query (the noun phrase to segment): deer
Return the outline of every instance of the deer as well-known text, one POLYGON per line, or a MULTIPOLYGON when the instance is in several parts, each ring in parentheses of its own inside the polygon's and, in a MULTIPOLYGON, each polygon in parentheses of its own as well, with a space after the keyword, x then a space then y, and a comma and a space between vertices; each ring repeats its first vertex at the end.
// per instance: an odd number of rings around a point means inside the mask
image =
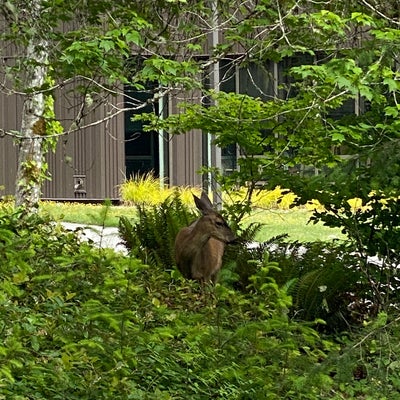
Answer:
POLYGON ((215 283, 220 269, 222 265, 222 259, 226 245, 235 242, 237 238, 224 219, 221 214, 214 210, 211 202, 203 190, 200 198, 193 194, 194 201, 197 208, 203 215, 190 225, 181 229, 176 236, 174 249, 176 265, 184 277, 188 279, 198 280, 202 283, 209 282, 215 283))

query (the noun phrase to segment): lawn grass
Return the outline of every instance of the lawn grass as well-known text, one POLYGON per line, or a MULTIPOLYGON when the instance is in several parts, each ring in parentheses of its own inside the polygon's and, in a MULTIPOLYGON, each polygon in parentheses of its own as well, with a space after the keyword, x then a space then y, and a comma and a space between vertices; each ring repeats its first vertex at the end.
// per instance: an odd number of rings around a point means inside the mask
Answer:
POLYGON ((296 208, 288 210, 280 210, 276 209, 264 210, 256 210, 242 222, 246 223, 257 222, 263 225, 256 238, 259 241, 264 241, 276 236, 284 234, 288 234, 288 240, 293 241, 305 242, 324 241, 331 241, 337 239, 344 239, 345 237, 340 230, 327 227, 320 223, 317 224, 309 223, 309 220, 312 215, 312 211, 301 208, 296 208))
MULTIPOLYGON (((326 227, 321 224, 308 224, 308 221, 312 214, 309 210, 298 208, 287 210, 272 209, 264 210, 256 210, 242 221, 246 225, 252 222, 259 222, 263 225, 255 240, 264 241, 276 236, 283 234, 288 234, 288 240, 301 242, 326 241, 344 238, 339 229, 333 229, 326 227)), ((135 219, 136 215, 136 208, 133 206, 109 206, 89 204, 73 203, 41 202, 40 207, 40 212, 50 215, 54 219, 58 221, 77 223, 85 225, 99 225, 109 227, 118 225, 119 217, 124 216, 135 219)))
POLYGON ((99 204, 68 203, 48 202, 41 202, 39 209, 41 213, 50 215, 53 220, 67 222, 78 223, 85 225, 98 225, 108 227, 114 227, 118 226, 119 218, 123 215, 130 218, 135 218, 137 214, 135 206, 107 206, 99 204))

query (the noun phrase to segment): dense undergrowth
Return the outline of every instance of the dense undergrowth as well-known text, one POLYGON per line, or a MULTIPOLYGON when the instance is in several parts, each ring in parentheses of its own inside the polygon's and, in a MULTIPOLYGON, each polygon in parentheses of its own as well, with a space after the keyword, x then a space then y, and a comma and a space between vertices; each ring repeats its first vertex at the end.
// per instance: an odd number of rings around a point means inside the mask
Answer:
MULTIPOLYGON (((202 290, 197 286, 172 277, 170 272, 144 265, 136 259, 93 248, 88 244, 78 242, 76 236, 37 218, 22 219, 20 214, 1 217, 1 247, 2 355, 0 393, 6 398, 12 395, 14 399, 56 399, 145 398, 246 398, 263 397, 267 392, 288 393, 293 390, 295 374, 286 378, 286 368, 304 372, 317 363, 326 346, 310 327, 289 322, 286 311, 289 299, 273 282, 254 280, 251 299, 222 286, 202 290), (297 341, 307 348, 307 358, 297 352, 297 341)), ((268 269, 267 264, 262 267, 265 275, 268 269)), ((304 373, 301 380, 309 379, 304 373)))
POLYGON ((219 284, 214 287, 201 287, 196 283, 183 280, 173 268, 163 268, 156 262, 147 265, 133 255, 127 257, 107 249, 98 249, 87 243, 80 243, 75 232, 68 232, 42 217, 24 215, 19 211, 2 211, 0 215, 0 399, 213 399, 396 399, 400 385, 398 369, 400 351, 398 337, 400 327, 397 319, 383 312, 360 325, 338 332, 324 332, 325 323, 321 319, 305 321, 293 312, 293 301, 289 293, 290 285, 278 283, 279 267, 264 250, 252 260, 247 260, 248 272, 244 280, 229 261, 219 284))

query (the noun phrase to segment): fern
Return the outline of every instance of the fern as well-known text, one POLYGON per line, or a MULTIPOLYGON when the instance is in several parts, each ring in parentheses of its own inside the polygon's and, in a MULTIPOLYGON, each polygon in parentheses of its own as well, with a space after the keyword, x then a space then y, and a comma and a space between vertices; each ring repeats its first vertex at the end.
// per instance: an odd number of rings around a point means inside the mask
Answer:
POLYGON ((225 281, 225 283, 231 283, 236 289, 245 291, 250 282, 250 277, 256 273, 258 264, 249 262, 252 260, 260 260, 263 256, 264 250, 260 247, 254 248, 250 248, 250 244, 255 241, 255 238, 261 227, 261 224, 257 223, 253 223, 248 226, 240 230, 237 234, 240 239, 239 243, 231 246, 227 246, 224 254, 223 263, 227 267, 221 271, 220 281, 225 281))
POLYGON ((353 297, 360 297, 359 275, 354 267, 356 259, 346 248, 325 242, 305 243, 291 243, 279 242, 275 248, 271 248, 270 260, 277 261, 280 267, 280 272, 273 272, 273 276, 280 285, 287 285, 289 294, 293 297, 293 308, 292 313, 298 318, 309 320, 322 319, 326 321, 328 329, 347 328, 347 325, 356 322, 349 307, 353 297))
POLYGON ((329 265, 309 272, 299 278, 296 284, 291 289, 294 305, 301 314, 302 318, 306 320, 313 320, 318 318, 329 319, 336 319, 345 318, 343 312, 346 306, 344 303, 346 290, 350 290, 351 286, 355 282, 349 276, 348 272, 343 266, 335 265, 329 265))
POLYGON ((119 232, 119 236, 121 237, 122 242, 128 250, 129 249, 131 253, 133 251, 132 250, 137 248, 137 238, 135 234, 133 225, 130 219, 124 216, 121 216, 119 222, 118 228, 119 232))
POLYGON ((195 214, 190 211, 188 207, 184 205, 176 191, 159 205, 152 206, 138 205, 137 208, 139 221, 133 224, 127 217, 121 217, 119 224, 119 233, 124 243, 132 255, 142 260, 142 262, 152 265, 159 266, 166 269, 172 269, 175 264, 173 251, 175 238, 179 230, 183 227, 189 225, 192 220, 195 219, 195 214))

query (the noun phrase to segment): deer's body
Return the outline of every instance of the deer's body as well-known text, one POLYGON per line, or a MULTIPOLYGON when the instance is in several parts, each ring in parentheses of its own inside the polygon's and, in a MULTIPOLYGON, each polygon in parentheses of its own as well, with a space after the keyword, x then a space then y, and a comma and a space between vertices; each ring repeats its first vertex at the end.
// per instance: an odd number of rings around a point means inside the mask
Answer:
POLYGON ((204 192, 200 198, 193 196, 197 207, 202 212, 203 216, 187 227, 183 228, 179 231, 175 241, 175 257, 178 268, 184 277, 205 282, 210 280, 214 282, 222 265, 222 258, 226 244, 234 241, 236 237, 220 214, 212 209, 212 204, 204 192))

